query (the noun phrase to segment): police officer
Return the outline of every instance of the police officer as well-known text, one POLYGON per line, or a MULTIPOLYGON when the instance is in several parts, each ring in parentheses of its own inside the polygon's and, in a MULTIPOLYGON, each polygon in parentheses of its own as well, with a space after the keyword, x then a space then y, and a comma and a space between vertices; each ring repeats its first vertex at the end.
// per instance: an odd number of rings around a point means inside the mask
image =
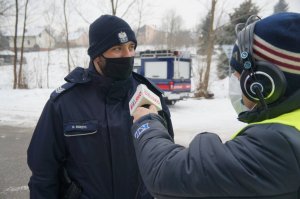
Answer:
MULTIPOLYGON (((64 79, 68 82, 54 91, 46 104, 35 129, 28 150, 28 164, 32 172, 29 184, 31 199, 71 198, 124 199, 132 199, 136 198, 143 199, 152 198, 145 188, 139 174, 130 131, 132 121, 130 117, 128 103, 140 83, 146 84, 148 88, 162 98, 160 91, 143 77, 132 72, 135 50, 137 43, 135 35, 129 25, 123 19, 109 15, 103 15, 92 23, 89 30, 89 46, 88 51, 91 61, 88 69, 78 67, 64 79)), ((173 133, 169 111, 162 99, 163 108, 161 114, 167 123, 170 137, 173 133)))
POLYGON ((162 122, 162 118, 155 114, 156 110, 153 105, 148 109, 140 107, 134 114, 135 123, 132 130, 137 159, 142 177, 149 191, 158 198, 207 198, 230 199, 237 198, 258 199, 262 198, 283 199, 300 199, 300 193, 300 59, 300 13, 280 13, 261 20, 255 20, 253 16, 242 26, 237 26, 238 38, 233 53, 231 64, 234 70, 230 78, 230 88, 236 91, 230 91, 232 98, 232 103, 239 113, 239 120, 250 124, 224 144, 216 134, 206 132, 198 135, 192 140, 188 148, 174 144, 162 122), (149 128, 141 128, 142 124, 149 128))

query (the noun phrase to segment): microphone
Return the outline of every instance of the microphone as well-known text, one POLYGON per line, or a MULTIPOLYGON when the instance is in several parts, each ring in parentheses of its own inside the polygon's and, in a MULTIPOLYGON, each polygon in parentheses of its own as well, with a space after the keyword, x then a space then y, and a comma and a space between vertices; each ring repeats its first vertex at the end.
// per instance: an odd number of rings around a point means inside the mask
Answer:
POLYGON ((162 110, 161 102, 159 97, 147 88, 147 86, 143 84, 139 84, 135 93, 129 102, 129 108, 131 117, 132 115, 138 107, 144 106, 145 107, 149 107, 151 104, 155 106, 158 111, 162 110))

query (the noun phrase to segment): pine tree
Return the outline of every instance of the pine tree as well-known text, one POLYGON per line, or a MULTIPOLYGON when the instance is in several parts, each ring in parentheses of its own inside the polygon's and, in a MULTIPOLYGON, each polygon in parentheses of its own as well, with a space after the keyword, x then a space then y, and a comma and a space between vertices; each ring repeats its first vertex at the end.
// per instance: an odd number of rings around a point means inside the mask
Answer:
POLYGON ((199 26, 199 30, 198 31, 199 35, 199 39, 198 48, 197 54, 201 55, 205 55, 207 49, 208 39, 209 27, 211 16, 211 12, 210 10, 204 19, 199 26))
POLYGON ((288 4, 284 1, 286 0, 279 0, 277 4, 275 4, 274 9, 274 14, 276 13, 283 12, 287 12, 288 10, 288 4))
MULTIPOLYGON (((250 16, 253 15, 258 15, 259 10, 257 6, 251 1, 253 0, 246 0, 237 8, 235 8, 233 13, 229 14, 230 20, 230 22, 226 25, 221 28, 218 29, 217 36, 217 41, 219 45, 233 45, 236 39, 235 28, 236 24, 241 23, 245 23, 250 16)), ((229 62, 228 58, 225 55, 224 51, 221 49, 222 53, 219 54, 217 59, 218 59, 217 69, 218 71, 218 76, 220 79, 225 78, 224 75, 228 74, 229 66, 228 64, 229 62)))
POLYGON ((219 44, 232 44, 236 41, 235 28, 236 24, 241 23, 245 23, 250 16, 253 15, 258 15, 259 9, 252 1, 253 0, 246 0, 237 8, 235 8, 233 13, 229 14, 230 20, 230 22, 226 25, 221 28, 218 29, 218 34, 217 32, 218 37, 217 40, 219 44))
POLYGON ((227 77, 229 73, 229 65, 228 67, 229 61, 223 49, 221 48, 219 48, 220 52, 219 56, 218 54, 217 69, 217 75, 219 79, 223 79, 227 77))
POLYGON ((211 7, 210 11, 207 16, 205 22, 209 22, 206 27, 207 29, 207 45, 204 53, 206 61, 204 62, 206 63, 205 70, 204 72, 199 72, 200 74, 198 85, 196 86, 195 97, 199 97, 212 98, 214 94, 208 91, 209 77, 210 72, 211 68, 212 56, 214 51, 215 37, 214 21, 215 15, 215 10, 217 2, 217 0, 212 0, 211 3, 211 7), (202 77, 203 74, 203 79, 202 77))

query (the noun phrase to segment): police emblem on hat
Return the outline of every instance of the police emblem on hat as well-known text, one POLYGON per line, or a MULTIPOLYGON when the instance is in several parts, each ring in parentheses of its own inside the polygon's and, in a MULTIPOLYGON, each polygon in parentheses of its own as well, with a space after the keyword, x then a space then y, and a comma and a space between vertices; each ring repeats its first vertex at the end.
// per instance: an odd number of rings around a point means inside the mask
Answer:
POLYGON ((126 33, 125 32, 121 32, 119 33, 118 34, 118 35, 120 43, 123 43, 128 42, 128 38, 126 33))

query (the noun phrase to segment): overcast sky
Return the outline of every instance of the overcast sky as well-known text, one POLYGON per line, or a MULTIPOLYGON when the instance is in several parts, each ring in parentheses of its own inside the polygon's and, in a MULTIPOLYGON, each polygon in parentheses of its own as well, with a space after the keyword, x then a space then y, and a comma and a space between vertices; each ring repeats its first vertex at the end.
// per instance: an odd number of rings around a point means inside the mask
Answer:
MULTIPOLYGON (((171 10, 175 10, 176 14, 182 17, 183 24, 183 28, 190 29, 194 29, 199 22, 205 17, 211 5, 211 0, 144 0, 144 3, 142 11, 142 24, 155 25, 159 28, 161 26, 163 17, 171 10)), ((102 14, 110 14, 111 12, 109 0, 69 0, 68 12, 70 29, 72 31, 81 27, 88 28, 89 24, 102 14)), ((48 23, 44 20, 47 12, 49 16, 53 14, 50 4, 56 1, 56 9, 55 13, 56 21, 51 25, 57 29, 63 29, 63 20, 62 11, 63 1, 59 0, 53 0, 49 1, 45 0, 40 1, 30 1, 31 5, 31 10, 29 14, 34 12, 34 16, 31 15, 28 20, 28 26, 34 26, 38 25, 42 26, 48 23)), ((233 12, 233 8, 238 8, 241 3, 246 0, 217 0, 216 19, 221 23, 228 22, 228 14, 233 12)), ((118 3, 120 3, 117 14, 118 16, 122 17, 134 28, 138 27, 138 18, 137 3, 123 15, 129 3, 134 0, 123 0, 118 3)), ((265 17, 273 13, 273 9, 278 0, 253 0, 260 9, 260 17, 265 17)), ((298 12, 300 13, 300 0, 285 0, 289 5, 289 11, 298 12)), ((14 19, 10 20, 6 20, 2 23, 9 23, 5 28, 13 27, 14 19)))
MULTIPOLYGON (((159 23, 162 17, 168 10, 173 9, 183 18, 184 22, 186 28, 194 28, 198 21, 202 19, 206 14, 211 5, 211 0, 149 0, 151 7, 152 5, 151 13, 150 17, 146 14, 144 23, 155 24, 159 23)), ((238 7, 245 0, 218 0, 217 5, 217 11, 219 15, 222 10, 225 13, 221 16, 225 19, 228 15, 228 13, 232 13, 233 9, 238 7)), ((273 8, 275 4, 279 0, 253 0, 256 4, 261 10, 261 18, 267 16, 273 13, 273 8)), ((285 0, 289 5, 289 11, 300 12, 300 0, 285 0)))
MULTIPOLYGON (((144 7, 143 12, 142 23, 147 24, 155 25, 159 27, 162 19, 169 10, 175 10, 176 13, 181 16, 183 20, 183 24, 185 28, 193 29, 199 22, 207 13, 211 5, 211 0, 144 0, 144 7)), ((233 8, 237 8, 244 0, 218 0, 217 5, 217 17, 221 16, 223 20, 228 20, 228 14, 233 12, 233 8), (220 15, 221 11, 224 14, 220 15)), ((273 13, 273 9, 278 0, 253 0, 260 9, 261 10, 260 14, 262 18, 273 13)), ((91 20, 91 21, 103 12, 109 11, 109 4, 104 5, 91 5, 94 7, 93 12, 88 12, 85 16, 91 20)), ((133 26, 137 26, 138 13, 134 9, 128 11, 124 18, 133 26)), ((289 11, 300 12, 300 0, 285 0, 289 5, 289 11)), ((121 4, 120 9, 119 16, 123 14, 121 4)), ((87 9, 90 10, 91 4, 86 4, 87 9)), ((127 0, 123 0, 123 2, 127 0)))

